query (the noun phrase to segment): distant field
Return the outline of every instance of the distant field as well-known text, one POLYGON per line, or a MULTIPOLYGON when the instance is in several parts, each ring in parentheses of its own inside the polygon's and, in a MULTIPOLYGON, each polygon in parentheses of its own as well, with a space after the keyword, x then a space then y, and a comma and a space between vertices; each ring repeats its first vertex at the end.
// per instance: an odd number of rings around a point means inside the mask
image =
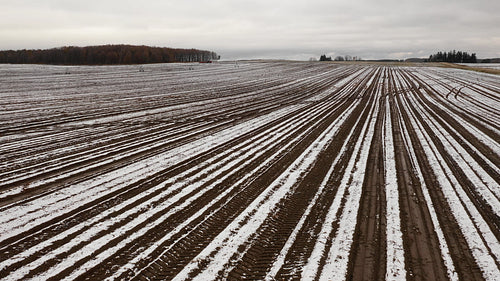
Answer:
POLYGON ((199 64, 159 64, 140 66, 76 66, 0 65, 0 280, 69 280, 294 280, 499 280, 500 265, 500 76, 452 68, 405 66, 394 64, 345 64, 340 63, 254 62, 199 64))
POLYGON ((477 63, 475 64, 461 64, 464 65, 472 67, 487 68, 495 69, 499 69, 500 71, 500 64, 498 63, 477 63))

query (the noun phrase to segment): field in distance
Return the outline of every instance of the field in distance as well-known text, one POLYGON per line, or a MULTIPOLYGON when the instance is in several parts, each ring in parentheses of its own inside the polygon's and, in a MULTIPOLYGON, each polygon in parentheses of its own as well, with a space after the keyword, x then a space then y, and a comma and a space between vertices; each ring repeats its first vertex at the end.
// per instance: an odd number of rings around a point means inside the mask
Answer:
POLYGON ((499 280, 500 266, 500 76, 459 69, 392 64, 247 61, 206 64, 159 64, 140 66, 76 66, 0 65, 0 280, 291 280, 499 280))

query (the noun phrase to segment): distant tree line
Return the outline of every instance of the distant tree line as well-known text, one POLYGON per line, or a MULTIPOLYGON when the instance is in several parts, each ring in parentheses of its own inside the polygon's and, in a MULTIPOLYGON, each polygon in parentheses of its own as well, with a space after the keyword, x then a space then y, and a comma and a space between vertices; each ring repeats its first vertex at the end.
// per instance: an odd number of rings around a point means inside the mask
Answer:
POLYGON ((479 62, 484 63, 500 63, 500 58, 490 58, 486 59, 483 59, 479 62))
POLYGON ((332 61, 332 58, 330 57, 326 57, 326 55, 321 55, 319 61, 332 61))
POLYGON ((25 64, 49 64, 72 65, 90 65, 125 64, 167 63, 174 62, 205 62, 221 58, 215 52, 193 49, 182 49, 126 45, 103 45, 101 46, 77 47, 72 46, 41 50, 16 50, 0 51, 0 63, 25 64))
POLYGON ((346 56, 336 56, 334 60, 337 61, 360 61, 363 60, 359 57, 355 56, 353 57, 349 55, 344 55, 346 56))
POLYGON ((428 60, 430 62, 440 62, 461 63, 477 63, 477 58, 475 53, 469 54, 466 52, 459 51, 453 50, 454 51, 444 52, 439 52, 435 54, 430 56, 428 60))
MULTIPOLYGON (((334 61, 359 61, 363 60, 359 57, 353 57, 349 55, 344 55, 346 56, 336 56, 334 60, 333 58, 334 61)), ((321 55, 319 61, 332 61, 332 58, 325 55, 321 55)))

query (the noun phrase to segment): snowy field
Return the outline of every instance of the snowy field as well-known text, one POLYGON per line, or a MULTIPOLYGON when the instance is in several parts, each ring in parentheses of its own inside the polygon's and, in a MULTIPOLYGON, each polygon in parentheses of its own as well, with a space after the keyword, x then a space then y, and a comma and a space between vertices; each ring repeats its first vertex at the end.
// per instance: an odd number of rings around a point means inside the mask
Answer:
POLYGON ((472 67, 485 68, 497 69, 500 69, 500 63, 475 63, 473 64, 462 64, 460 65, 464 65, 472 67))
POLYGON ((281 280, 498 280, 500 273, 500 76, 454 69, 423 67, 262 61, 254 62, 199 64, 163 64, 139 66, 74 66, 0 65, 0 280, 281 280))

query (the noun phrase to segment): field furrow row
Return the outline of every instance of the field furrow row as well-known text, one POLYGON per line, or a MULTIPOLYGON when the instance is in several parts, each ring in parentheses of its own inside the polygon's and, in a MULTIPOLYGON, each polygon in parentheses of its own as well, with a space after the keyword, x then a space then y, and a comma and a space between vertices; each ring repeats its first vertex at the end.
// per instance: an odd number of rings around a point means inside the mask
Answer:
POLYGON ((448 280, 497 280, 500 273, 500 84, 498 76, 455 69, 384 64, 353 64, 249 61, 234 63, 149 65, 140 70, 137 66, 0 66, 0 280, 448 280))

